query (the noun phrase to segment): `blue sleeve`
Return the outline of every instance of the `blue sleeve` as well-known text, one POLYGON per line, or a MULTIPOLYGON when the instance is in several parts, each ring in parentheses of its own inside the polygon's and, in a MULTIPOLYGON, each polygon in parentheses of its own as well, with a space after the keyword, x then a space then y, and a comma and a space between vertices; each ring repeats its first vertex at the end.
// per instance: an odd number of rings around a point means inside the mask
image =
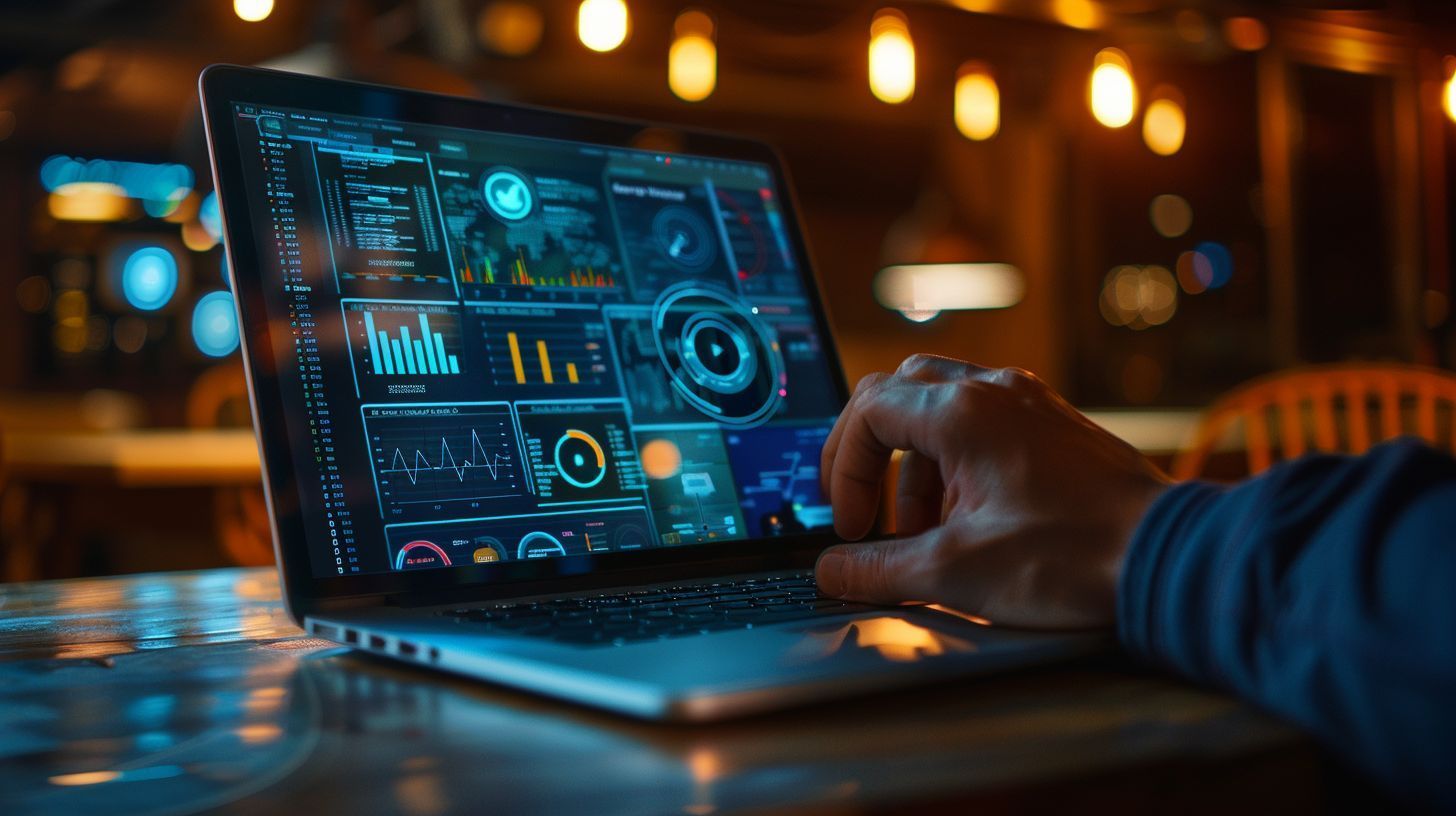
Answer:
POLYGON ((1203 683, 1226 688, 1310 730, 1329 748, 1367 770, 1401 798, 1456 812, 1456 461, 1417 443, 1404 440, 1379 446, 1363 457, 1316 456, 1286 463, 1240 485, 1223 487, 1194 482, 1171 487, 1149 510, 1130 545, 1118 591, 1119 637, 1129 652, 1203 683))

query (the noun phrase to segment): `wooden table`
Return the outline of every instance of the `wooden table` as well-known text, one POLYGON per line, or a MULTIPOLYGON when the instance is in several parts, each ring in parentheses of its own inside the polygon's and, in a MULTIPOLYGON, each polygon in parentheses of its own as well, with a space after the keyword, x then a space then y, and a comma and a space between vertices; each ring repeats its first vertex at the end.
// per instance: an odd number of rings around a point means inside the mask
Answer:
POLYGON ((659 726, 641 723, 358 655, 304 635, 284 616, 273 571, 233 569, 0 586, 0 811, 6 814, 222 811, 236 813, 367 813, 684 814, 691 816, 751 810, 857 813, 911 809, 920 812, 1092 811, 1223 812, 1236 807, 1303 809, 1321 804, 1322 759, 1292 730, 1241 704, 1138 669, 1114 657, 787 712, 712 726, 659 726))

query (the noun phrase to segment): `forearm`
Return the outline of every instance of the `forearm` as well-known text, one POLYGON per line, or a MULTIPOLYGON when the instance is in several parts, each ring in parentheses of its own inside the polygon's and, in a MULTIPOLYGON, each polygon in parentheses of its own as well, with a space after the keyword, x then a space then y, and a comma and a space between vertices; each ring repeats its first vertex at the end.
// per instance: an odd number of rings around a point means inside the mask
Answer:
POLYGON ((1119 588, 1119 632, 1124 645, 1137 656, 1163 664, 1198 681, 1226 687, 1302 725, 1397 789, 1456 808, 1456 782, 1447 777, 1456 759, 1456 463, 1410 442, 1381 447, 1363 458, 1317 457, 1286 465, 1232 489, 1192 483, 1171 488, 1149 511, 1129 548, 1119 588))

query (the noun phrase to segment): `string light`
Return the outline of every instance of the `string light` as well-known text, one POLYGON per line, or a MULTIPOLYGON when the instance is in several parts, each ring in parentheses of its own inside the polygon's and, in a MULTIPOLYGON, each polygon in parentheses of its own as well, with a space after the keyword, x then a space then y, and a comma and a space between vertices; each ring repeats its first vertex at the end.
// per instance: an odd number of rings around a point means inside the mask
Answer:
POLYGON ((999 88, 987 65, 979 62, 968 62, 961 67, 955 88, 954 105, 954 120, 959 131, 968 138, 977 141, 987 140, 996 135, 999 129, 1000 117, 1000 105, 999 88))
POLYGON ((886 9, 876 13, 871 26, 871 38, 868 52, 870 89, 875 97, 890 104, 899 104, 911 98, 915 87, 915 52, 906 17, 895 9, 886 9))
POLYGON ((675 25, 675 38, 669 53, 669 86, 673 93, 686 101, 695 102, 707 98, 716 87, 716 46, 714 40, 714 24, 712 19, 703 11, 689 10, 678 16, 675 25))
POLYGON ((599 52, 609 52, 619 47, 627 38, 629 27, 629 15, 625 0, 583 0, 579 7, 577 21, 577 30, 580 41, 589 49, 599 52))
POLYGON ((1130 123, 1134 117, 1137 105, 1137 94, 1131 73, 1130 61, 1125 53, 1115 48, 1105 48, 1097 54, 1089 86, 1089 101, 1094 117, 1102 124, 1110 128, 1121 128, 1130 123))
POLYGON ((236 14, 241 20, 248 22, 259 22, 269 17, 274 8, 274 0, 234 0, 233 7, 236 14))

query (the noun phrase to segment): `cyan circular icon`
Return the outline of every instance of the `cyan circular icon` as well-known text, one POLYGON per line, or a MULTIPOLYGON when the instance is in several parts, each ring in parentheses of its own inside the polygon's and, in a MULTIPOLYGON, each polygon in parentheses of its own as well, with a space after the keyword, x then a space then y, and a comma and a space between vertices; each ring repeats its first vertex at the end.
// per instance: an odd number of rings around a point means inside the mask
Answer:
POLYGON ((506 221, 521 221, 530 215, 534 206, 534 194, 530 185, 524 175, 512 169, 506 168, 498 168, 485 175, 481 183, 481 195, 489 209, 498 217, 506 221))

